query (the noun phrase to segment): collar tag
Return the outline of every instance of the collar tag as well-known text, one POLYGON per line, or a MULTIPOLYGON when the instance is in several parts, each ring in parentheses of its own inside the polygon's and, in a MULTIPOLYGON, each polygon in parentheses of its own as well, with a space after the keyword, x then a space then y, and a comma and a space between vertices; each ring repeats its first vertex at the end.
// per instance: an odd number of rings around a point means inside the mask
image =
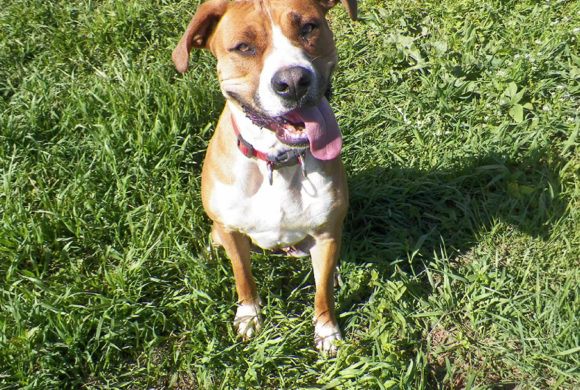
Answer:
POLYGON ((307 173, 304 158, 304 153, 297 155, 298 162, 301 167, 301 170, 304 178, 308 177, 307 176, 307 173))
POLYGON ((271 161, 267 161, 267 165, 268 175, 269 184, 272 185, 273 183, 273 179, 274 163, 271 161))

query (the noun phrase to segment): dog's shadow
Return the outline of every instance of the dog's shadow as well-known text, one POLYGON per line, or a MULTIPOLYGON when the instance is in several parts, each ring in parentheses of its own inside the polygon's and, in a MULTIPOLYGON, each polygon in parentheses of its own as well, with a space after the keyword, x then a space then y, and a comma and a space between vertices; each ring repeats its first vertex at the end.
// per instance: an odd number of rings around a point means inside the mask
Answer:
MULTIPOLYGON (((429 265, 442 250, 452 259, 468 251, 477 244, 482 234, 500 224, 536 237, 547 237, 554 222, 560 218, 566 209, 567 201, 560 193, 561 184, 557 172, 563 161, 551 161, 541 150, 517 160, 498 155, 492 155, 457 163, 458 168, 446 170, 420 170, 398 166, 383 167, 379 166, 349 175, 350 205, 344 233, 342 263, 373 263, 373 267, 385 275, 392 275, 395 267, 416 275, 421 272, 421 268, 429 265)), ((362 284, 342 295, 340 305, 342 309, 349 310, 366 301, 373 291, 370 286, 362 284)), ((420 295, 427 295, 431 292, 427 286, 419 287, 420 295)))

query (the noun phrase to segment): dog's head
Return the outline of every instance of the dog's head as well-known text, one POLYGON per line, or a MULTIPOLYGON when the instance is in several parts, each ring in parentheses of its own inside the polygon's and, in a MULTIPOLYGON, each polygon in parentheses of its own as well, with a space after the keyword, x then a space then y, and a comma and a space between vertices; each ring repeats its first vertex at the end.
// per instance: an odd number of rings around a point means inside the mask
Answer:
MULTIPOLYGON (((327 11, 336 4, 338 0, 245 0, 231 2, 226 0, 211 0, 202 4, 196 12, 173 53, 173 60, 178 71, 184 73, 188 68, 189 54, 192 48, 208 48, 217 59, 217 70, 222 92, 227 99, 247 111, 269 118, 281 117, 295 109, 318 105, 330 85, 330 77, 337 61, 336 51, 331 32, 325 18, 327 11)), ((349 11, 351 18, 356 19, 356 0, 343 0, 349 11)))

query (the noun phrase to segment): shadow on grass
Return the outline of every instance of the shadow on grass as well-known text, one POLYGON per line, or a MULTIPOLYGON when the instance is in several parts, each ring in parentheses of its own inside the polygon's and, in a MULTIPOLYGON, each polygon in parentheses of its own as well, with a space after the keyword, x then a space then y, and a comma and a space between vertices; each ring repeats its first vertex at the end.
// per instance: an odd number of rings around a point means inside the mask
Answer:
MULTIPOLYGON (((553 159, 547 152, 538 151, 516 161, 500 155, 490 155, 467 161, 457 161, 457 169, 421 170, 398 166, 377 167, 349 175, 350 207, 345 226, 342 261, 345 266, 350 262, 373 263, 373 268, 386 278, 399 270, 409 275, 406 286, 411 292, 406 299, 416 302, 431 295, 432 291, 424 270, 444 252, 454 262, 458 255, 469 252, 481 239, 481 234, 493 228, 497 222, 502 222, 530 236, 546 239, 550 236, 553 224, 559 220, 565 212, 568 202, 560 193, 561 184, 557 173, 565 162, 553 159)), ((369 300, 375 289, 367 284, 361 283, 342 296, 339 311, 356 311, 360 304, 369 300)), ((440 367, 433 367, 433 375, 439 376, 440 367)))
POLYGON ((457 169, 424 171, 397 166, 391 167, 377 167, 349 176, 349 185, 351 197, 349 213, 345 223, 344 260, 358 259, 384 266, 386 272, 395 264, 404 263, 413 264, 413 259, 417 257, 428 260, 443 247, 449 254, 466 252, 475 244, 479 233, 491 227, 494 221, 503 221, 532 236, 545 238, 549 236, 552 224, 561 217, 567 207, 567 200, 560 195, 561 186, 557 172, 561 161, 550 161, 548 156, 539 152, 519 161, 511 160, 498 155, 493 155, 473 160, 457 169))

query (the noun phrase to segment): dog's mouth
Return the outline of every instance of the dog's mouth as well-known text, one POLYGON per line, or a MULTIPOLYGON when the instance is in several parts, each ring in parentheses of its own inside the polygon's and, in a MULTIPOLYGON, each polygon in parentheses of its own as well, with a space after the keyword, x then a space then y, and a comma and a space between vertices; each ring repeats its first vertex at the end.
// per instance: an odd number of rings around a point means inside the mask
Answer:
POLYGON ((246 116, 256 125, 274 132, 279 141, 288 146, 293 147, 300 148, 309 146, 309 141, 305 131, 305 124, 303 120, 290 112, 284 115, 276 117, 269 117, 246 106, 244 109, 246 116))
POLYGON ((283 116, 281 118, 284 123, 275 130, 276 136, 279 141, 288 146, 295 147, 309 147, 309 140, 306 134, 305 129, 305 123, 300 121, 294 121, 290 118, 283 116))
POLYGON ((276 117, 269 117, 244 106, 245 115, 257 126, 273 131, 280 142, 292 148, 299 148, 310 147, 311 152, 314 157, 320 160, 331 160, 337 157, 340 153, 342 145, 342 139, 338 124, 326 98, 322 98, 319 104, 315 106, 302 107, 294 109, 283 115, 276 117))

